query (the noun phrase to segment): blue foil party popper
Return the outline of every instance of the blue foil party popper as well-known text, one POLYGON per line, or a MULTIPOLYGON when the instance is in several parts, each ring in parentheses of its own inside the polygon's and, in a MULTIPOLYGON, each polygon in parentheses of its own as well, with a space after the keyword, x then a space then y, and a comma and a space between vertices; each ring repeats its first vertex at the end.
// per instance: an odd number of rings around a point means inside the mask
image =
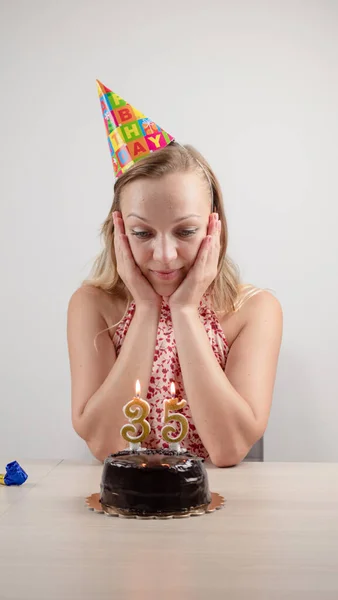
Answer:
POLYGON ((7 464, 6 469, 6 474, 0 474, 0 484, 9 486, 14 485, 21 485, 27 480, 28 476, 16 460, 7 464))

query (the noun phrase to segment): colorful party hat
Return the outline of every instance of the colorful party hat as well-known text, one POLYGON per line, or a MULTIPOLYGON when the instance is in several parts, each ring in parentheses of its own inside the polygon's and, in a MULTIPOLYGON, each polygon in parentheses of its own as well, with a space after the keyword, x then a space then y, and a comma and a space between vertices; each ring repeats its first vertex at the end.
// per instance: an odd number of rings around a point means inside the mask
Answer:
POLYGON ((142 113, 97 80, 98 92, 111 154, 115 176, 119 177, 138 161, 151 153, 164 147, 170 144, 174 139, 173 137, 148 118, 142 113))

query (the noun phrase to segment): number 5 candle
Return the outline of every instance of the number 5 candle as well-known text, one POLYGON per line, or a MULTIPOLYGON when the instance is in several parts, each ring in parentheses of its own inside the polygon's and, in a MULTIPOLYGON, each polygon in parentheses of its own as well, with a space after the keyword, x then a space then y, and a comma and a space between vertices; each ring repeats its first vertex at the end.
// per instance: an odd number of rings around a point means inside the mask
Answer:
POLYGON ((187 435, 189 427, 187 418, 184 415, 174 412, 180 410, 187 404, 185 400, 178 401, 178 400, 175 396, 175 385, 172 381, 171 386, 171 398, 164 401, 164 416, 163 421, 165 425, 162 429, 162 437, 169 445, 170 449, 179 452, 185 450, 181 450, 180 443, 187 435), (181 426, 181 430, 178 436, 172 437, 172 434, 175 433, 176 429, 175 425, 166 423, 173 421, 179 422, 181 426), (171 415, 169 411, 175 411, 171 413, 171 415))

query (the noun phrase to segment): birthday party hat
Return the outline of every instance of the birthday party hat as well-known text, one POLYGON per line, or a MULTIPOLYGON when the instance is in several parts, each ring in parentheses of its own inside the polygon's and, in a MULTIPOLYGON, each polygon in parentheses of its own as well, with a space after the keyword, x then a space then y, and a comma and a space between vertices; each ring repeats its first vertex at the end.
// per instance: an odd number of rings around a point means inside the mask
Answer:
POLYGON ((115 176, 119 177, 138 161, 151 153, 168 145, 175 139, 142 113, 97 80, 98 92, 106 130, 115 176))

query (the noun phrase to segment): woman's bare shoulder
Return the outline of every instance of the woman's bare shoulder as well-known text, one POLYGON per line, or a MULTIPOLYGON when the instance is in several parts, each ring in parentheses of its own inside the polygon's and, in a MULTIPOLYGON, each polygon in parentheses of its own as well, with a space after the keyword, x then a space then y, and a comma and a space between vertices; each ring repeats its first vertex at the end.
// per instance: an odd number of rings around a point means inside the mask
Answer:
POLYGON ((245 325, 256 319, 268 317, 270 319, 278 321, 282 319, 282 307, 277 297, 269 290, 250 285, 241 285, 235 307, 235 311, 227 314, 221 319, 221 325, 230 347, 245 325))
POLYGON ((69 301, 68 313, 80 311, 87 311, 93 314, 95 314, 104 321, 107 327, 111 327, 121 319, 125 311, 127 301, 104 290, 95 286, 86 284, 79 287, 72 295, 69 301))
MULTIPOLYGON (((106 306, 109 302, 108 293, 103 290, 92 285, 83 285, 76 289, 73 293, 70 299, 69 304, 70 307, 79 307, 86 305, 96 309, 100 312, 104 306, 106 306)), ((115 302, 110 301, 113 306, 115 302)))
POLYGON ((254 294, 245 301, 243 303, 239 309, 243 324, 244 325, 250 322, 260 319, 266 319, 280 321, 283 314, 281 304, 277 297, 270 291, 265 289, 261 289, 256 293, 254 294))

